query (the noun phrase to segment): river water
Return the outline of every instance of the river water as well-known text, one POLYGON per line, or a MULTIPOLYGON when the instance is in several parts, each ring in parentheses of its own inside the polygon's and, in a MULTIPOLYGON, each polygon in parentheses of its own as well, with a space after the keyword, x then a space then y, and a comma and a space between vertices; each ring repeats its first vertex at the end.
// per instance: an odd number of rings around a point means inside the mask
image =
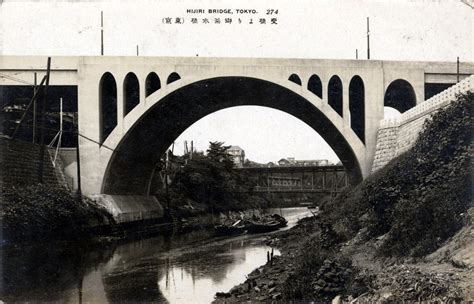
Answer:
MULTIPOLYGON (((212 231, 202 230, 180 235, 158 236, 132 242, 103 246, 65 243, 16 248, 11 246, 0 250, 1 268, 0 300, 7 302, 18 301, 50 301, 68 303, 148 302, 171 303, 210 303, 217 291, 227 291, 235 285, 244 281, 247 274, 257 267, 265 263, 267 252, 272 249, 264 244, 264 240, 268 234, 248 235, 233 237, 214 237, 212 231)), ((298 219, 311 215, 307 208, 284 208, 280 211, 288 221, 288 229, 296 224, 298 219)), ((280 253, 275 249, 275 255, 280 253)))

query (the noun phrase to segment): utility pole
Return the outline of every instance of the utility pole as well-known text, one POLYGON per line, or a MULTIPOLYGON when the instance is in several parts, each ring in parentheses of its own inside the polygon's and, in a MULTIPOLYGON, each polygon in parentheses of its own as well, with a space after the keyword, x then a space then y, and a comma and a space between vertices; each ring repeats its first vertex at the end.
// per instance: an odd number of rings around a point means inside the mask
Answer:
MULTIPOLYGON (((33 100, 33 126, 32 139, 32 143, 35 144, 36 140, 36 111, 37 113, 36 104, 36 100, 33 100)), ((34 76, 34 96, 37 92, 37 74, 35 71, 34 76)))
POLYGON ((44 161, 44 155, 45 149, 44 145, 45 131, 45 112, 47 96, 47 92, 49 84, 50 77, 51 57, 48 57, 47 65, 46 78, 46 83, 43 92, 43 96, 40 114, 41 118, 40 137, 40 150, 39 157, 38 178, 38 182, 43 184, 44 161))
POLYGON ((136 45, 136 55, 139 56, 139 47, 140 46, 136 45))
POLYGON ((103 19, 103 11, 101 11, 101 54, 103 57, 104 53, 104 38, 103 33, 104 35, 103 19))
POLYGON ((370 59, 370 36, 369 21, 369 17, 367 17, 367 59, 371 60, 370 59))
POLYGON ((358 58, 358 49, 356 49, 356 61, 358 58))

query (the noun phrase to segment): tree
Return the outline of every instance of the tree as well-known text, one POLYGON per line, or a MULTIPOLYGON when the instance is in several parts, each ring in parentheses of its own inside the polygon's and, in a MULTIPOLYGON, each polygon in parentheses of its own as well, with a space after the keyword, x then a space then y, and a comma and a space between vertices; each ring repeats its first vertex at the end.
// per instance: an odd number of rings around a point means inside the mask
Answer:
POLYGON ((210 142, 206 155, 198 157, 188 160, 186 165, 178 172, 171 185, 171 190, 184 196, 196 202, 207 205, 210 211, 219 211, 245 208, 246 202, 246 194, 241 193, 239 190, 246 186, 245 181, 234 168, 234 164, 232 158, 227 152, 230 146, 226 146, 221 142, 210 142))
POLYGON ((233 168, 234 164, 232 157, 227 153, 228 149, 232 146, 224 146, 224 143, 215 141, 216 142, 211 142, 207 151, 207 156, 210 161, 216 162, 223 163, 225 167, 227 170, 231 170, 233 168))

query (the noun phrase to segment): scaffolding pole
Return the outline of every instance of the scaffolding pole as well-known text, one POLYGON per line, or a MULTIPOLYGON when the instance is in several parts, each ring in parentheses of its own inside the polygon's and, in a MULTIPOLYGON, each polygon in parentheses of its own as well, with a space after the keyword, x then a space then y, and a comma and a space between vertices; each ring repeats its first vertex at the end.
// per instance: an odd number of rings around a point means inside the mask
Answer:
POLYGON ((49 145, 49 147, 53 147, 55 142, 57 141, 57 144, 54 158, 53 163, 53 167, 57 166, 56 165, 56 162, 60 147, 62 142, 63 124, 63 100, 64 99, 60 98, 60 127, 59 131, 55 136, 49 145))
POLYGON ((38 167, 38 182, 42 184, 43 183, 44 163, 44 152, 45 148, 44 144, 45 134, 45 113, 47 97, 47 92, 49 85, 50 75, 51 61, 51 57, 48 57, 47 64, 46 78, 46 82, 42 97, 42 102, 40 114, 41 119, 40 140, 39 166, 38 167))

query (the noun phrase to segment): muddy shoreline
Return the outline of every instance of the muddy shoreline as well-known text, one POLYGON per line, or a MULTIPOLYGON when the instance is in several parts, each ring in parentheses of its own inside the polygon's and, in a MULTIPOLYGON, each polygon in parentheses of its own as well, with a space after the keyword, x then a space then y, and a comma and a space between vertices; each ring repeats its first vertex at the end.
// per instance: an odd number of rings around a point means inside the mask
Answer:
POLYGON ((362 232, 349 241, 339 243, 328 240, 322 219, 318 216, 311 219, 305 219, 292 229, 272 234, 263 242, 280 250, 282 256, 277 256, 248 274, 246 280, 230 289, 217 293, 213 303, 270 302, 285 303, 289 301, 306 302, 312 301, 346 303, 399 301, 466 301, 474 299, 474 282, 472 253, 466 253, 473 245, 472 222, 469 223, 442 247, 430 255, 421 259, 399 259, 376 256, 376 250, 382 241, 382 237, 369 241, 362 232), (308 256, 318 256, 322 259, 311 273, 307 283, 308 294, 292 294, 293 278, 301 274, 301 269, 312 266, 307 262, 308 256), (314 249, 306 247, 310 239, 320 242, 319 247, 325 254, 307 251, 314 249))

